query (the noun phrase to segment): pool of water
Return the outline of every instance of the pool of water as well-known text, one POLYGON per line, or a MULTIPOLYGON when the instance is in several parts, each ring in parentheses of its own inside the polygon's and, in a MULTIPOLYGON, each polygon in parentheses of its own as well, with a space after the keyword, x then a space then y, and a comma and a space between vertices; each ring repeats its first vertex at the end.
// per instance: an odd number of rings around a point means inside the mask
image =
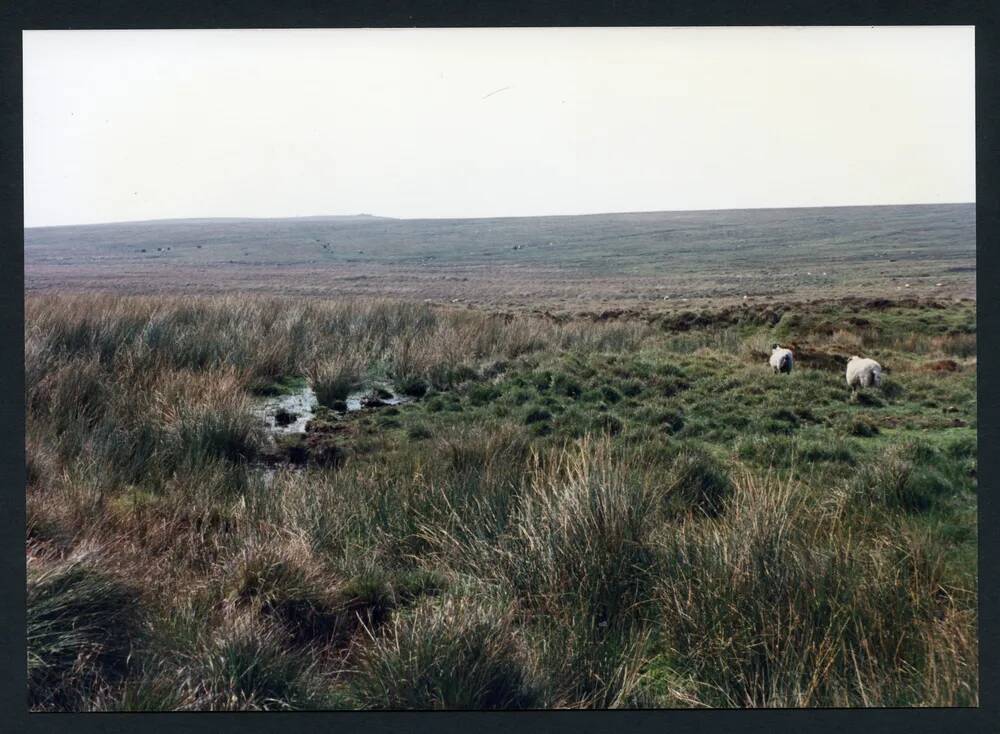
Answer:
MULTIPOLYGON (((346 401, 348 410, 350 412, 358 411, 363 409, 362 399, 370 393, 362 391, 349 395, 346 401)), ((413 401, 411 397, 393 394, 391 397, 381 398, 382 402, 389 406, 401 405, 413 401)))
MULTIPOLYGON (((319 404, 314 390, 309 385, 288 394, 263 399, 257 410, 264 420, 269 431, 274 435, 305 433, 307 424, 313 419, 319 404), (295 418, 284 426, 277 421, 277 416, 283 412, 291 415, 295 418)), ((354 412, 365 410, 362 401, 370 393, 370 389, 350 394, 346 399, 347 411, 354 412)), ((394 394, 380 400, 387 406, 401 405, 414 401, 412 397, 394 394)))
POLYGON ((277 434, 284 434, 305 433, 307 423, 314 417, 318 403, 315 393, 309 385, 292 393, 268 398, 262 401, 259 410, 270 432, 277 434), (294 420, 286 425, 280 425, 277 421, 276 416, 284 411, 295 416, 294 420))

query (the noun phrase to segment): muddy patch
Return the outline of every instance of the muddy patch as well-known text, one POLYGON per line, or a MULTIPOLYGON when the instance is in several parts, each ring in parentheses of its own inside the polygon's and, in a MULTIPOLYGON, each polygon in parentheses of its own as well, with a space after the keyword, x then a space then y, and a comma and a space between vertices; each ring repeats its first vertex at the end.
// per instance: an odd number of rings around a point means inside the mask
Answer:
POLYGON ((340 467, 346 457, 348 451, 343 444, 342 435, 337 431, 311 431, 301 434, 286 434, 275 438, 273 446, 263 457, 266 463, 272 467, 287 465, 297 469, 308 465, 330 468, 340 467))
POLYGON ((956 372, 961 370, 960 366, 955 360, 949 359, 941 359, 925 363, 921 365, 920 370, 926 372, 956 372))

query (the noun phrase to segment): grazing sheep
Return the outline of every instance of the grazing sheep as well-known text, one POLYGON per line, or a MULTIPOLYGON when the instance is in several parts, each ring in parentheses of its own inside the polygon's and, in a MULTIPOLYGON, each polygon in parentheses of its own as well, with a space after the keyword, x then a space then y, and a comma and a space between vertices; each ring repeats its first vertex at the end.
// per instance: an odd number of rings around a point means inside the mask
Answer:
POLYGON ((793 352, 789 349, 780 347, 778 344, 773 344, 769 363, 772 368, 774 373, 790 373, 793 366, 793 352))
POLYGON ((863 387, 879 387, 881 384, 882 366, 872 359, 852 356, 847 363, 846 372, 846 382, 853 391, 863 387))

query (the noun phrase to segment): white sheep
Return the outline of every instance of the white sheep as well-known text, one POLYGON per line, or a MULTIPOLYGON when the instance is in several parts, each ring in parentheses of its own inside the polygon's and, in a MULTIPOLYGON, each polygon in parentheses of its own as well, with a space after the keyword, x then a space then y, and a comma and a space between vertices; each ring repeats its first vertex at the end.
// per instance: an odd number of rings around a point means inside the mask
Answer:
POLYGON ((778 344, 773 344, 769 363, 772 368, 774 373, 788 373, 792 370, 793 364, 793 352, 789 349, 780 347, 778 344))
POLYGON ((853 390, 863 387, 877 387, 881 385, 882 368, 879 363, 869 358, 861 358, 857 356, 851 356, 846 366, 846 380, 849 387, 853 390))

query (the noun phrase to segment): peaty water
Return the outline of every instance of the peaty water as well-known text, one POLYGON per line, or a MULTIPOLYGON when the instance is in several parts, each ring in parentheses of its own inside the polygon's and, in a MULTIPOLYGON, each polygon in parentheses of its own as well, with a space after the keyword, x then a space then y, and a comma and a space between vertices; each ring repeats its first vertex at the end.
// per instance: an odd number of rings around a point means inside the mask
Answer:
POLYGON ((314 416, 318 403, 315 393, 311 387, 307 385, 303 388, 295 392, 265 399, 261 404, 259 411, 266 423, 269 431, 278 435, 286 434, 305 433, 307 424, 314 416), (283 412, 296 416, 294 420, 286 425, 279 424, 276 416, 283 412))
MULTIPOLYGON (((309 421, 313 419, 319 404, 313 388, 307 385, 300 390, 262 400, 257 411, 264 420, 269 431, 274 435, 300 434, 305 433, 309 421), (285 412, 295 417, 285 425, 278 422, 277 416, 285 412)), ((363 400, 370 391, 359 391, 349 395, 346 400, 347 412, 356 412, 364 409, 363 400)), ((387 407, 413 402, 413 397, 393 394, 380 399, 387 407)))

